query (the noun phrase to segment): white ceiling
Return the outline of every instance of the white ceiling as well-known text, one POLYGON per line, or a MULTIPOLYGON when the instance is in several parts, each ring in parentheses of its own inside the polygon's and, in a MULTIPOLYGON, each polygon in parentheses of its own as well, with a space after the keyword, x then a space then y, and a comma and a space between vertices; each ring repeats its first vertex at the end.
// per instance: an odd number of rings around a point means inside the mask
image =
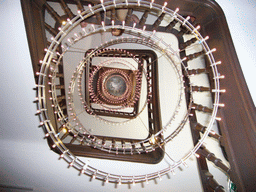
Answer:
MULTIPOLYGON (((20 4, 18 0, 13 1, 9 0, 0 0, 0 5, 1 25, 0 32, 1 36, 0 59, 2 68, 0 77, 1 87, 0 97, 1 101, 0 130, 0 190, 3 185, 18 187, 22 187, 36 191, 138 191, 202 191, 196 171, 196 167, 190 166, 185 170, 179 171, 169 179, 166 177, 156 183, 152 180, 149 185, 141 185, 131 186, 125 185, 117 187, 111 184, 102 185, 102 182, 94 180, 90 182, 88 177, 84 176, 78 176, 78 172, 71 168, 67 169, 67 164, 62 160, 58 160, 58 155, 51 151, 43 138, 43 134, 38 125, 38 119, 34 114, 36 110, 36 106, 33 102, 35 95, 33 88, 35 86, 23 20, 20 4)), ((218 0, 226 13, 230 28, 238 56, 252 94, 255 102, 256 98, 254 80, 253 78, 256 71, 256 61, 255 57, 256 35, 255 36, 256 23, 252 21, 255 16, 255 2, 250 1, 242 2, 238 0, 232 0, 225 2, 218 0)), ((111 170, 111 161, 108 164, 111 170)), ((227 181, 219 181, 225 184, 227 181)), ((224 177, 218 179, 225 180, 224 177)))

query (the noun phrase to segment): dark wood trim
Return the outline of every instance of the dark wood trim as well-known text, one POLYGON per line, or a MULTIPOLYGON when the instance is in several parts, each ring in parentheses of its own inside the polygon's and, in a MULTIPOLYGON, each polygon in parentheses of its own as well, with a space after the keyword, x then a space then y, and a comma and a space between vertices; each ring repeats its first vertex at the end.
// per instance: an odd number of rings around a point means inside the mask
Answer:
POLYGON ((223 12, 216 2, 208 0, 196 11, 202 15, 206 12, 212 16, 207 20, 204 19, 201 23, 202 29, 201 33, 210 36, 210 38, 207 42, 211 48, 216 48, 217 50, 214 54, 216 61, 222 61, 223 64, 218 67, 219 72, 221 75, 225 75, 225 79, 221 80, 221 88, 226 89, 226 93, 221 94, 220 102, 225 104, 225 108, 219 109, 218 115, 223 119, 219 123, 220 130, 225 142, 223 142, 231 168, 230 178, 236 185, 239 191, 254 191, 256 186, 255 182, 256 174, 255 170, 256 160, 256 109, 254 105, 247 86, 238 60, 230 34, 225 17, 223 12), (209 10, 202 11, 205 7, 209 10))
POLYGON ((40 69, 39 61, 43 59, 44 57, 44 50, 47 46, 47 42, 45 33, 43 13, 42 13, 44 0, 21 0, 22 10, 23 10, 23 14, 25 25, 28 41, 33 68, 34 74, 35 75, 40 69))

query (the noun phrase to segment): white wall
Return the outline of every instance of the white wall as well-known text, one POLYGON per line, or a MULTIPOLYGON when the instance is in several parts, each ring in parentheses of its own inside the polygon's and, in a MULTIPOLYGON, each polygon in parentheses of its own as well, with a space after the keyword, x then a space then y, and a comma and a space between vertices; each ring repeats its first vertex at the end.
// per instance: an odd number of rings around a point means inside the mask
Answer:
POLYGON ((255 84, 256 62, 256 24, 255 20, 256 14, 256 0, 215 0, 220 5, 224 12, 226 17, 236 51, 243 72, 253 100, 256 106, 256 88, 255 84))

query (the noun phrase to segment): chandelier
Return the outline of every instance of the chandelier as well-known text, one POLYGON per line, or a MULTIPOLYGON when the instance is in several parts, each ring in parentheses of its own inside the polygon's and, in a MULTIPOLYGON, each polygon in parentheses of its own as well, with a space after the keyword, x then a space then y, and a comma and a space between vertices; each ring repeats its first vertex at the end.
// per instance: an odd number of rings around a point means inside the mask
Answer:
MULTIPOLYGON (((94 6, 88 5, 87 9, 79 9, 76 15, 66 19, 58 29, 58 33, 51 38, 51 43, 45 51, 45 55, 41 62, 41 69, 37 74, 38 78, 36 99, 40 124, 53 150, 60 154, 60 158, 66 161, 70 167, 77 169, 80 175, 86 175, 94 179, 117 184, 134 184, 162 178, 166 174, 175 174, 176 168, 188 166, 190 160, 200 156, 199 149, 204 148, 204 142, 208 135, 217 135, 212 129, 221 118, 217 116, 218 107, 225 107, 219 100, 220 94, 226 91, 220 88, 220 79, 225 77, 218 72, 217 66, 222 63, 214 59, 213 53, 217 50, 207 45, 208 36, 203 37, 200 33, 200 25, 196 25, 192 16, 183 17, 179 13, 179 8, 172 10, 167 7, 167 3, 160 5, 150 1, 131 0, 119 1, 112 0, 100 3, 94 6), (158 154, 157 159, 147 161, 138 174, 131 174, 126 170, 116 168, 113 172, 107 171, 99 161, 103 163, 107 160, 96 160, 95 164, 91 158, 75 154, 71 143, 77 143, 96 149, 100 152, 110 154, 113 159, 140 162, 140 156, 145 158, 145 154, 158 154), (76 64, 67 64, 66 69, 73 72, 65 76, 65 96, 59 96, 59 67, 63 62, 76 64), (199 140, 193 143, 189 134, 194 115, 202 118, 202 124, 194 123, 195 127, 202 132, 199 140), (57 127, 53 119, 49 110, 53 110, 57 118, 57 127), (63 109, 61 101, 64 98, 68 108, 63 109), (135 156, 139 159, 133 160, 131 156, 135 156), (205 73, 210 73, 209 78, 205 73), (80 56, 76 57, 77 52, 80 56)), ((136 166, 131 165, 135 170, 136 166)))

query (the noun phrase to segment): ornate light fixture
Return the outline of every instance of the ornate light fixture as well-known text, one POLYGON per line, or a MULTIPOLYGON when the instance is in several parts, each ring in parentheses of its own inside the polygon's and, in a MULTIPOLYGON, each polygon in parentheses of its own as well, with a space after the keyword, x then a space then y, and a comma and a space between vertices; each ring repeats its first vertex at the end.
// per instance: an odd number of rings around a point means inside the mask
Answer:
POLYGON ((203 145, 204 141, 210 132, 215 121, 219 119, 216 115, 219 106, 223 106, 219 102, 219 94, 226 91, 220 88, 219 80, 222 76, 218 72, 217 66, 221 62, 216 62, 212 53, 217 49, 210 49, 206 42, 209 37, 202 37, 199 32, 200 26, 194 27, 190 22, 190 17, 184 18, 178 14, 179 9, 171 10, 167 8, 167 3, 160 5, 145 1, 117 1, 113 0, 93 6, 89 5, 87 10, 77 12, 77 16, 67 20, 66 24, 59 28, 58 34, 52 38, 52 43, 45 51, 45 56, 41 63, 41 69, 38 74, 37 97, 39 117, 47 138, 52 142, 52 146, 68 164, 76 169, 82 174, 108 182, 121 184, 126 183, 134 184, 140 182, 147 182, 153 179, 162 179, 162 176, 170 172, 174 173, 175 169, 180 166, 185 166, 189 158, 193 156, 198 156, 198 149, 203 145), (81 120, 77 110, 77 100, 81 101, 85 113, 94 118, 95 121, 102 120, 106 123, 115 126, 116 124, 121 125, 139 118, 143 111, 151 109, 147 105, 151 101, 153 81, 151 68, 157 63, 161 65, 166 65, 175 77, 169 77, 176 80, 177 87, 170 85, 166 88, 176 92, 175 101, 171 104, 171 108, 168 112, 169 120, 164 122, 165 123, 159 131, 152 133, 145 139, 125 144, 120 142, 114 143, 107 143, 88 129, 85 121, 81 120), (159 148, 164 151, 167 163, 163 163, 159 168, 134 175, 107 172, 90 164, 88 160, 75 155, 63 141, 62 136, 67 133, 72 135, 74 139, 99 150, 106 151, 117 155, 122 154, 128 155, 150 153, 159 148), (68 107, 68 116, 64 115, 63 111, 60 105, 56 87, 56 82, 58 71, 58 67, 68 52, 81 42, 86 43, 87 39, 102 33, 111 34, 114 29, 122 31, 122 36, 112 38, 90 50, 77 65, 71 78, 67 95, 68 107), (208 113, 209 119, 200 140, 193 147, 186 150, 177 155, 178 159, 174 159, 168 149, 178 146, 172 144, 188 123, 188 120, 194 109, 208 113), (170 24, 166 26, 167 30, 176 26, 178 33, 186 33, 186 48, 197 47, 201 51, 182 58, 179 53, 183 50, 178 50, 160 34, 156 31, 164 17, 170 24), (197 66, 189 67, 188 61, 203 54, 209 64, 214 88, 210 89, 200 86, 193 86, 193 75, 200 73, 197 66), (136 54, 129 53, 125 48, 115 48, 129 45, 142 46, 146 49, 153 50, 157 55, 157 60, 149 61, 145 58, 139 59, 136 54), (137 103, 143 103, 143 98, 145 103, 138 107, 139 112, 131 118, 118 119, 105 117, 102 113, 98 113, 97 110, 117 114, 137 103), (123 9, 128 10, 126 18, 130 16, 129 10, 137 11, 143 14, 139 23, 122 20, 111 19, 108 14, 123 9), (195 103, 194 91, 205 91, 214 93, 213 109, 195 103), (49 116, 48 111, 50 101, 53 102, 52 106, 62 128, 57 131, 49 116), (95 66, 91 63, 94 58, 112 52, 119 53, 118 57, 106 58, 95 66), (100 24, 96 25, 89 21, 96 15, 104 18, 100 24), (147 17, 157 18, 149 30, 146 21, 147 17), (129 62, 120 55, 124 54, 132 59, 134 63, 129 62), (88 21, 87 28, 81 28, 81 23, 88 21), (58 45, 62 45, 62 52, 58 51, 58 45), (189 92, 189 96, 185 98, 185 92, 189 92), (184 110, 186 99, 188 108, 184 110), (164 59, 164 63, 160 63, 160 58, 164 59), (88 90, 83 90, 84 83, 88 90), (96 108, 93 108, 93 103, 97 104, 96 108), (48 97, 48 91, 52 94, 48 97), (51 88, 47 90, 49 84, 51 88), (191 83, 185 86, 186 83, 191 83))

